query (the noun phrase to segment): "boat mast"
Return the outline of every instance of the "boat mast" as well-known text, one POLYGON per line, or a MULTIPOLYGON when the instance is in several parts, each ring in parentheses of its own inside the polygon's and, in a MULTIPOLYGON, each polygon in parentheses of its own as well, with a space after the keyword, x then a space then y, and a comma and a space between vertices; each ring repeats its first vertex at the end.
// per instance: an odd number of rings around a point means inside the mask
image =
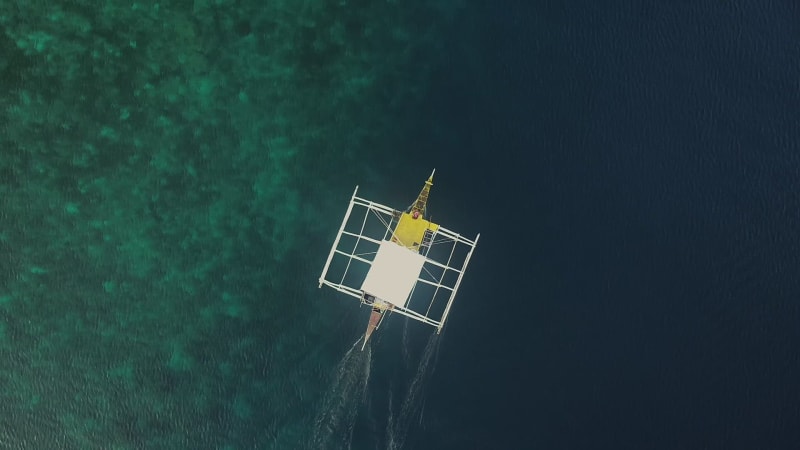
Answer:
POLYGON ((430 190, 433 183, 433 177, 435 173, 435 169, 434 168, 428 180, 426 180, 424 185, 416 200, 413 204, 410 212, 413 214, 418 213, 424 217, 425 215, 426 205, 430 190))

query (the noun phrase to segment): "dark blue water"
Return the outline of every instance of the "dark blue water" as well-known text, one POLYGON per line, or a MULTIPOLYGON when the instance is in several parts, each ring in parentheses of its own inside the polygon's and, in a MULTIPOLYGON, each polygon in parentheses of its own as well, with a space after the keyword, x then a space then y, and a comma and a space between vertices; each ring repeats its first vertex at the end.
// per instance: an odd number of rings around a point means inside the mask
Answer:
POLYGON ((410 448, 668 449, 793 448, 800 446, 800 283, 800 127, 800 10, 795 2, 533 2, 513 1, 487 5, 453 37, 450 69, 440 73, 429 119, 439 124, 427 139, 450 150, 436 156, 442 168, 436 195, 453 199, 449 220, 481 230, 482 239, 446 333, 425 414, 410 448))

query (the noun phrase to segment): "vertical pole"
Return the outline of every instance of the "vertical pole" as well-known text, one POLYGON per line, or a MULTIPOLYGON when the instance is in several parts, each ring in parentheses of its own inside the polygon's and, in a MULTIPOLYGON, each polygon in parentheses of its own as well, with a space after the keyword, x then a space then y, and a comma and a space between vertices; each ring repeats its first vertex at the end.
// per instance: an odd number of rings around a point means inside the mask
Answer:
POLYGON ((439 334, 445 323, 446 318, 449 313, 451 306, 456 294, 471 257, 474 250, 477 245, 480 236, 480 232, 476 237, 471 250, 466 256, 464 264, 457 280, 455 284, 449 300, 442 317, 440 324, 437 329, 437 334, 439 334))
POLYGON ((340 227, 330 251, 322 272, 319 279, 319 288, 321 288, 326 275, 339 242, 343 231, 345 227, 354 205, 354 201, 359 186, 356 186, 347 209, 340 227))

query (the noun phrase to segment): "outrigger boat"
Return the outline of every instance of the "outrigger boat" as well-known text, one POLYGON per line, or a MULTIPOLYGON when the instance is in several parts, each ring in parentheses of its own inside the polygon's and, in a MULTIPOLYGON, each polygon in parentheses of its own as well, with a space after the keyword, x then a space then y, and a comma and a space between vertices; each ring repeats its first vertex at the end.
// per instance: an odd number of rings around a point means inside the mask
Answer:
POLYGON ((362 351, 375 330, 379 328, 387 313, 395 312, 435 327, 437 334, 441 332, 480 234, 471 240, 430 221, 427 212, 427 201, 433 182, 434 169, 413 204, 403 212, 357 196, 358 186, 354 190, 344 217, 319 279, 319 288, 325 285, 356 298, 372 309, 365 333, 362 351))

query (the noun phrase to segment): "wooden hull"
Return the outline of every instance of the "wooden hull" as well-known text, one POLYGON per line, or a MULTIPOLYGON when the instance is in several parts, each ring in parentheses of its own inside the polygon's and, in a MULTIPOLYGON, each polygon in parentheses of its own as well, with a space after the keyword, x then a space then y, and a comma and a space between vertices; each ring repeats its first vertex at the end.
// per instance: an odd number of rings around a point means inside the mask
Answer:
POLYGON ((385 310, 379 307, 373 307, 370 316, 361 350, 363 351, 366 345, 366 344, 374 330, 378 328, 383 317, 385 310))

